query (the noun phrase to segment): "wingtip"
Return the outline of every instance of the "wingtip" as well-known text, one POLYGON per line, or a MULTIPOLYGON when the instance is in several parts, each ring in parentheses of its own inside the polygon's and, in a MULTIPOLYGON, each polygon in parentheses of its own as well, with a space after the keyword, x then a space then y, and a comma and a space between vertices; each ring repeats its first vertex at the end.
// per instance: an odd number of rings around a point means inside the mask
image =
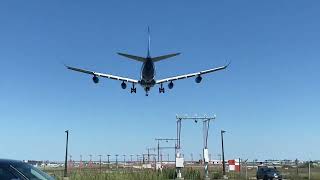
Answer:
POLYGON ((67 64, 62 62, 63 66, 69 69, 70 68, 67 64))
POLYGON ((228 67, 231 63, 233 61, 229 60, 228 60, 225 66, 228 67))

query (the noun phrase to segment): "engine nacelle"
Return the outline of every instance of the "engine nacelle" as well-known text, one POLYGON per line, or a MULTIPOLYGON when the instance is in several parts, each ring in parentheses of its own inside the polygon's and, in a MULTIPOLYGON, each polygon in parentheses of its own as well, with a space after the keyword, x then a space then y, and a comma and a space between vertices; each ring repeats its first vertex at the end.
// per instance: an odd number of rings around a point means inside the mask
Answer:
POLYGON ((97 76, 93 76, 92 81, 93 79, 93 82, 97 84, 98 82, 99 84, 99 78, 97 76))
POLYGON ((125 82, 122 82, 121 85, 122 89, 126 89, 127 86, 125 82))
POLYGON ((201 76, 197 76, 195 80, 196 83, 200 83, 202 81, 202 77, 201 76))
POLYGON ((173 82, 171 82, 168 84, 168 88, 171 89, 172 89, 174 85, 173 82))

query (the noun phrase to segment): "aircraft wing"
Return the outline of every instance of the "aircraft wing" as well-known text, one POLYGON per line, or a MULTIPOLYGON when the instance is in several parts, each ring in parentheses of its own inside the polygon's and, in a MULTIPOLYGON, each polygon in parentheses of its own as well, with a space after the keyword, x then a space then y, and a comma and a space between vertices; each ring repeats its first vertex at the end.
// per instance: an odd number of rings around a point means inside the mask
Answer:
POLYGON ((184 79, 192 77, 201 75, 217 71, 222 70, 227 68, 230 63, 229 63, 226 65, 215 68, 202 71, 188 74, 181 75, 173 77, 171 77, 159 80, 156 81, 156 84, 160 84, 162 83, 169 82, 177 80, 184 79))
POLYGON ((107 78, 121 81, 129 82, 134 83, 138 83, 138 80, 128 78, 124 77, 116 76, 114 75, 101 73, 87 70, 73 67, 67 66, 65 66, 69 69, 75 71, 84 73, 93 75, 94 76, 107 78))

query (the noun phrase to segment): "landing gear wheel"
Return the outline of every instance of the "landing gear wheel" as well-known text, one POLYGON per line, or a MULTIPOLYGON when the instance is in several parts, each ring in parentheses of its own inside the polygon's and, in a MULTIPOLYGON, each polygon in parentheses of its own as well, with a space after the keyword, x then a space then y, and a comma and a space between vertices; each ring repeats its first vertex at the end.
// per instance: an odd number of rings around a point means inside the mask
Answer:
POLYGON ((135 85, 136 84, 132 83, 131 93, 136 93, 136 90, 135 85))
POLYGON ((136 88, 131 88, 131 93, 136 93, 136 88))
POLYGON ((163 88, 159 88, 159 93, 162 94, 160 93, 165 93, 165 89, 163 88))

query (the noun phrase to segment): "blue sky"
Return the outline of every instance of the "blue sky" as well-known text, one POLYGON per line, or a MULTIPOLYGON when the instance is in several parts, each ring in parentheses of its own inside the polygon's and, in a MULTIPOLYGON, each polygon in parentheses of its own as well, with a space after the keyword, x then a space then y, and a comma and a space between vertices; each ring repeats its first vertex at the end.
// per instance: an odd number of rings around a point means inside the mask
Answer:
MULTIPOLYGON (((319 51, 320 33, 318 1, 204 1, 200 2, 172 1, 36 1, 0 1, 0 63, 1 67, 0 90, 1 101, 0 106, 0 158, 51 160, 64 160, 65 129, 70 129, 70 154, 77 160, 81 153, 85 159, 92 153, 97 160, 99 154, 139 154, 156 145, 154 138, 161 137, 176 137, 175 114, 216 114, 217 118, 211 125, 209 141, 209 149, 215 159, 221 152, 220 129, 226 130, 225 138, 226 158, 272 159, 320 159, 319 144, 319 80, 320 74, 319 51), (126 90, 121 89, 119 82, 102 78, 98 85, 93 84, 90 76, 66 70, 64 64, 135 78, 139 78, 141 63, 117 56, 115 52, 125 52, 141 56, 146 55, 148 24, 151 28, 152 38, 151 55, 156 56, 174 52, 182 52, 180 56, 157 63, 157 79, 210 68, 224 64, 228 58, 233 62, 226 71, 206 75, 201 84, 195 84, 194 79, 182 80, 175 83, 175 88, 160 95, 157 88, 152 89, 149 97, 145 97, 142 89, 137 87, 137 94, 132 95, 126 90)), ((184 121, 182 132, 182 147, 187 159, 192 152, 196 158, 202 150, 202 125, 184 121)))

